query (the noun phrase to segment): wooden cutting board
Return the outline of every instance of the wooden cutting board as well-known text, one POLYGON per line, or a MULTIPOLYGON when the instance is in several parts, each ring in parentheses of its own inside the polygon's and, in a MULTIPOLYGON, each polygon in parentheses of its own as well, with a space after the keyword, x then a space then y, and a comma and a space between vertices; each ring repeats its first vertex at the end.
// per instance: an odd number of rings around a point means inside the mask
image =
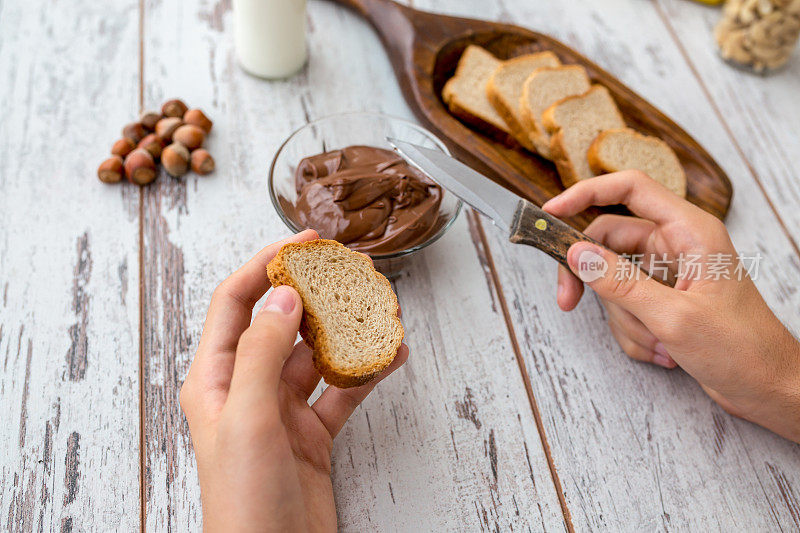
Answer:
MULTIPOLYGON (((732 186, 726 174, 704 149, 688 134, 660 111, 601 68, 571 48, 545 35, 512 25, 422 12, 396 3, 391 0, 334 0, 364 15, 377 30, 386 48, 406 100, 422 123, 441 138, 447 144, 454 156, 506 187, 540 205, 563 189, 553 163, 519 148, 510 148, 471 129, 449 113, 441 98, 441 89, 454 72, 461 54, 470 43, 480 45, 502 60, 527 53, 549 50, 555 53, 564 64, 578 64, 585 67, 592 81, 603 84, 610 90, 629 126, 643 133, 662 138, 675 150, 686 172, 688 180, 688 200, 723 220, 731 203, 732 186)), ((594 209, 568 220, 580 230, 602 210, 594 209)))

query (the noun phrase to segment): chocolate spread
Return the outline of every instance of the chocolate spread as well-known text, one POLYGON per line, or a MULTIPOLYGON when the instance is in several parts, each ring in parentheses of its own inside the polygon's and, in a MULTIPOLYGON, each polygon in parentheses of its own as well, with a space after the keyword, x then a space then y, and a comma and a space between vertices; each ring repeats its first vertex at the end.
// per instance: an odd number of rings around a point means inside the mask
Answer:
POLYGON ((403 250, 423 242, 441 228, 444 220, 439 214, 442 192, 440 187, 392 151, 368 146, 352 146, 342 149, 323 153, 305 158, 299 163, 295 173, 295 182, 298 198, 294 204, 281 198, 284 210, 288 216, 303 226, 314 229, 324 238, 334 239, 357 251, 384 254, 403 250))

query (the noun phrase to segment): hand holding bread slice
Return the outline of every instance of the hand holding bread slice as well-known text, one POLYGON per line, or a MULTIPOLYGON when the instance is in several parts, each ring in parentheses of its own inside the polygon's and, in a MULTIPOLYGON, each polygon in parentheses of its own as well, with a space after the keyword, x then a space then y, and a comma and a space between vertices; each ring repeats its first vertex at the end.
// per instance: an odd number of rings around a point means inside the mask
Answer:
POLYGON ((343 388, 361 385, 373 379, 392 362, 402 342, 404 330, 398 315, 398 301, 388 280, 376 270, 368 256, 350 250, 334 240, 319 239, 302 243, 285 244, 267 267, 267 274, 273 286, 289 285, 299 292, 305 312, 300 326, 300 333, 308 346, 312 349, 314 366, 328 384, 343 388))

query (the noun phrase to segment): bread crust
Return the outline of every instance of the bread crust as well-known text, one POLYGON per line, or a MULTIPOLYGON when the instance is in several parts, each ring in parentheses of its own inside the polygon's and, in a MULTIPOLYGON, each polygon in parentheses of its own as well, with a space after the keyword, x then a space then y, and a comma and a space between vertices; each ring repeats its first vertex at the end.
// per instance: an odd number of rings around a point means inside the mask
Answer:
POLYGON ((442 97, 445 104, 449 105, 455 94, 452 88, 453 86, 460 77, 464 75, 463 71, 466 69, 466 65, 461 60, 471 47, 479 48, 493 57, 495 56, 483 48, 476 45, 469 45, 464 50, 456 66, 456 69, 453 75, 445 84, 442 90, 442 97))
POLYGON ((370 381, 391 364, 402 342, 404 329, 398 316, 399 304, 396 296, 388 279, 376 270, 369 257, 364 254, 350 250, 337 241, 326 239, 317 239, 312 241, 285 244, 267 266, 267 274, 272 286, 288 285, 297 290, 304 302, 304 311, 299 330, 301 336, 312 351, 312 358, 314 366, 328 384, 341 388, 348 388, 362 385, 370 381), (391 295, 394 312, 391 317, 396 327, 389 351, 378 356, 369 364, 363 365, 355 370, 338 368, 333 361, 329 342, 325 331, 317 317, 308 311, 305 302, 305 297, 299 286, 288 272, 284 262, 284 256, 293 250, 302 248, 313 249, 321 249, 329 246, 335 246, 343 248, 353 255, 353 259, 368 263, 374 274, 376 282, 385 285, 391 295))
MULTIPOLYGON (((601 146, 604 140, 608 137, 617 133, 624 132, 638 139, 643 142, 652 143, 662 143, 667 144, 662 140, 657 138, 653 138, 626 127, 627 128, 617 128, 601 131, 591 144, 587 152, 587 160, 592 171, 597 175, 619 171, 624 169, 616 169, 604 162, 600 154, 601 146)), ((685 199, 686 195, 687 181, 684 173, 681 177, 681 184, 679 190, 674 192, 685 199)), ((678 160, 676 154, 674 159, 678 160)))
POLYGON ((552 51, 544 51, 533 54, 529 54, 509 59, 505 61, 499 66, 488 80, 486 88, 487 96, 491 104, 506 123, 511 131, 511 134, 519 144, 530 151, 536 153, 536 150, 527 133, 523 125, 517 118, 513 109, 509 108, 506 102, 500 95, 495 82, 495 77, 503 66, 514 63, 530 61, 532 55, 539 58, 550 57, 558 63, 558 58, 552 51))
POLYGON ((493 82, 494 76, 492 76, 487 84, 487 96, 491 104, 506 123, 511 131, 510 136, 519 144, 523 147, 534 152, 536 151, 525 132, 521 124, 514 115, 513 111, 507 107, 504 100, 499 95, 496 90, 493 82))
POLYGON ((592 171, 597 174, 603 174, 609 172, 602 161, 599 154, 601 144, 607 135, 609 131, 615 131, 613 130, 606 130, 599 133, 598 135, 591 144, 587 152, 587 160, 592 171))
POLYGON ((578 182, 577 173, 563 147, 563 132, 559 130, 551 136, 550 143, 550 158, 556 166, 560 178, 565 188, 568 188, 578 182))
MULTIPOLYGON (((458 93, 453 88, 459 78, 463 76, 466 66, 460 58, 453 75, 445 84, 441 92, 442 100, 452 115, 461 121, 478 130, 492 139, 510 147, 516 147, 520 145, 511 132, 502 129, 496 125, 489 122, 478 116, 473 114, 470 110, 459 102, 458 93)), ((470 47, 480 48, 485 53, 494 56, 486 50, 476 45, 471 45, 462 53, 462 57, 470 47)), ((499 65, 500 60, 495 59, 499 65)))
MULTIPOLYGON (((552 160, 552 156, 550 152, 549 142, 545 142, 543 135, 539 131, 535 124, 533 114, 528 104, 530 96, 530 89, 527 80, 523 87, 523 91, 520 97, 520 103, 521 125, 535 152, 547 159, 552 160)), ((531 76, 539 71, 548 70, 560 67, 541 67, 534 70, 531 76)))
POLYGON ((520 145, 510 132, 505 131, 473 114, 460 105, 457 98, 454 97, 450 99, 448 106, 450 113, 463 122, 478 130, 492 139, 512 148, 520 145))
MULTIPOLYGON (((563 132, 560 126, 555 119, 555 113, 559 106, 568 101, 582 98, 592 91, 597 90, 601 90, 607 92, 613 101, 613 97, 604 86, 597 84, 593 84, 588 91, 579 95, 571 95, 563 98, 554 103, 543 112, 542 121, 545 128, 551 135, 550 144, 551 159, 555 163, 563 185, 567 188, 580 181, 577 171, 571 163, 563 142, 563 132)), ((615 112, 621 122, 624 124, 624 118, 615 104, 615 112)))
POLYGON ((540 67, 534 70, 524 84, 522 93, 519 104, 520 108, 521 122, 526 134, 534 148, 542 157, 552 160, 552 156, 550 150, 550 135, 545 135, 546 131, 542 131, 537 126, 531 109, 529 105, 530 96, 530 81, 536 75, 544 72, 553 71, 573 70, 578 69, 585 73, 585 69, 581 66, 571 64, 563 65, 555 66, 546 66, 540 67))

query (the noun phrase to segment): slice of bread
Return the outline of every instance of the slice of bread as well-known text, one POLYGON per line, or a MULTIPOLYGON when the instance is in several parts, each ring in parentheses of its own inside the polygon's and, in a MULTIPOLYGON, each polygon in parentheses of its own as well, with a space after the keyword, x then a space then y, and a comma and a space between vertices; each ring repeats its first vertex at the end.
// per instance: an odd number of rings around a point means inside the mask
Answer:
POLYGON ((505 143, 511 140, 510 130, 503 119, 489 101, 486 90, 486 84, 495 70, 502 62, 480 46, 470 45, 464 51, 458 63, 454 76, 446 82, 442 90, 442 98, 452 114, 495 139, 505 143))
POLYGON ((638 169, 646 174, 680 196, 685 197, 687 181, 684 170, 677 156, 671 147, 660 138, 643 135, 629 128, 608 129, 600 133, 589 147, 587 154, 588 162, 593 172, 597 174, 615 172, 628 169, 638 169))
POLYGON ((544 157, 550 159, 550 136, 542 122, 542 113, 553 104, 562 99, 570 96, 583 94, 590 89, 591 83, 585 69, 579 65, 563 65, 565 66, 546 67, 536 68, 525 81, 519 103, 522 126, 534 150, 544 157))
POLYGON ((303 302, 304 311, 300 332, 306 343, 313 351, 313 364, 328 384, 343 388, 361 385, 371 380, 392 362, 403 340, 404 330, 398 315, 398 301, 389 281, 375 269, 369 258, 364 254, 352 251, 336 241, 323 239, 300 243, 285 244, 267 267, 267 274, 273 286, 288 285, 297 290, 303 302))
POLYGON ((487 94, 490 102, 498 113, 502 117, 511 133, 522 145, 530 150, 535 150, 523 126, 520 105, 520 100, 525 82, 532 72, 541 67, 553 67, 561 64, 555 53, 548 51, 520 56, 504 61, 495 69, 486 86, 487 94))
POLYGON ((588 179, 594 176, 587 159, 588 148, 601 131, 625 127, 625 122, 610 93, 605 87, 595 84, 584 94, 567 97, 550 106, 542 115, 542 121, 551 138, 550 150, 552 158, 556 165, 563 184, 568 187, 579 181, 588 179))

